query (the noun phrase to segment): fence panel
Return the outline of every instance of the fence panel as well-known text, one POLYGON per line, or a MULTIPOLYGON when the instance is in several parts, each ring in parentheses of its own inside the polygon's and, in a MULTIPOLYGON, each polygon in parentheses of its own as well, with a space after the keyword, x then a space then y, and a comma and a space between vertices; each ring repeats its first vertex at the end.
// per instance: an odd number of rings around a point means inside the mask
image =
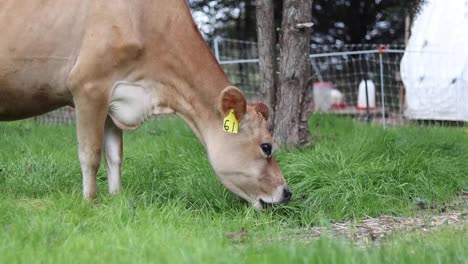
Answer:
POLYGON ((392 125, 405 123, 402 114, 404 109, 403 98, 403 87, 400 76, 399 67, 404 51, 402 46, 394 45, 388 45, 383 49, 378 45, 344 45, 340 47, 336 47, 313 45, 311 51, 311 63, 314 74, 315 81, 332 83, 333 88, 340 92, 343 96, 343 102, 338 106, 333 106, 329 111, 334 113, 351 115, 355 116, 359 119, 367 119, 366 103, 363 108, 358 106, 359 88, 364 79, 375 86, 374 93, 369 94, 375 98, 369 98, 370 101, 375 101, 375 106, 369 112, 371 120, 382 123, 392 125))
POLYGON ((251 97, 257 94, 259 87, 259 77, 258 54, 257 42, 228 39, 218 37, 213 40, 213 49, 216 57, 231 81, 234 85, 241 88, 247 96, 251 97))
MULTIPOLYGON (((409 122, 403 117, 404 107, 404 91, 400 76, 400 62, 404 52, 403 45, 386 45, 384 49, 379 49, 379 45, 311 45, 311 55, 310 59, 313 76, 313 82, 318 86, 327 84, 332 91, 332 95, 336 95, 326 112, 352 116, 359 120, 367 120, 385 125, 400 125, 409 122), (374 91, 367 100, 375 101, 375 107, 367 111, 366 107, 362 108, 359 103, 359 86, 366 79, 374 85, 374 91)), ((216 38, 212 44, 212 48, 216 56, 232 83, 242 89, 249 98, 258 97, 259 81, 258 51, 256 42, 220 38, 216 38)), ((75 124, 75 118, 73 108, 65 107, 42 116, 34 118, 37 122, 52 124, 75 124)), ((310 106, 310 111, 318 111, 317 99, 321 99, 316 96, 314 103, 314 86, 310 85, 310 92, 312 100, 310 106)))
MULTIPOLYGON (((335 104, 327 111, 339 114, 354 116, 358 119, 368 119, 387 125, 406 123, 401 114, 404 108, 403 99, 403 88, 399 73, 400 61, 404 52, 404 45, 386 45, 384 50, 378 45, 311 45, 311 63, 314 83, 326 83, 331 84, 333 90, 338 91, 342 98, 340 104, 335 104), (366 110, 358 109, 359 84, 365 79, 370 80, 375 86, 375 108, 371 109, 368 116, 366 110)), ((216 57, 233 83, 239 87, 249 96, 257 96, 259 80, 258 67, 258 52, 256 43, 229 39, 215 38, 213 46, 216 57)), ((311 102, 310 111, 316 110, 312 101, 311 102)), ((310 87, 311 96, 313 100, 313 87, 310 87)))

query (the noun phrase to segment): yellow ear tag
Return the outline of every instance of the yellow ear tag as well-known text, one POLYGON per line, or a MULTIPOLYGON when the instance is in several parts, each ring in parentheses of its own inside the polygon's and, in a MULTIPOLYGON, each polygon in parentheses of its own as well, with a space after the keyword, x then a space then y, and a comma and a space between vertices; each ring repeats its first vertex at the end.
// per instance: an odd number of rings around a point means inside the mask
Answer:
POLYGON ((235 110, 231 109, 228 115, 224 118, 223 125, 223 129, 225 132, 234 133, 238 133, 239 123, 234 113, 234 111, 235 110))

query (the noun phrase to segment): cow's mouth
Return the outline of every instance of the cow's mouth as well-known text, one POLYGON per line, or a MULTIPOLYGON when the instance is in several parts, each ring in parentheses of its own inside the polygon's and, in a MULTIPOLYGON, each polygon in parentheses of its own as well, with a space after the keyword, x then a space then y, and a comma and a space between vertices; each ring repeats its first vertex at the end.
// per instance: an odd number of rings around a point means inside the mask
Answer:
POLYGON ((273 203, 267 202, 266 202, 260 198, 259 200, 260 204, 264 210, 265 209, 271 207, 280 205, 284 205, 288 203, 289 201, 289 199, 283 199, 282 201, 273 203))

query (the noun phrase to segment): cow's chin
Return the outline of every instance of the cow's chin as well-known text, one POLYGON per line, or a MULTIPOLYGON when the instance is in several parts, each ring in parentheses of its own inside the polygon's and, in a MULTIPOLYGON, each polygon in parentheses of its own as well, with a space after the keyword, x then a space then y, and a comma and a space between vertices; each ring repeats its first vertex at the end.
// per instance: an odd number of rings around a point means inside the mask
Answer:
POLYGON ((276 205, 285 204, 289 201, 289 197, 287 198, 283 195, 286 188, 285 186, 280 186, 273 190, 269 195, 265 194, 256 197, 248 194, 242 187, 235 184, 231 181, 227 180, 223 180, 220 176, 221 181, 226 188, 236 195, 245 200, 253 205, 253 207, 259 210, 267 208, 276 205))
POLYGON ((263 209, 277 205, 285 204, 290 200, 285 198, 283 194, 284 190, 284 186, 279 186, 271 195, 267 196, 263 195, 257 198, 257 199, 253 204, 254 208, 258 209, 259 210, 263 209))
POLYGON ((276 205, 286 204, 287 202, 288 201, 272 202, 267 202, 265 201, 261 198, 258 199, 258 200, 253 203, 253 207, 258 210, 260 210, 275 206, 276 205))

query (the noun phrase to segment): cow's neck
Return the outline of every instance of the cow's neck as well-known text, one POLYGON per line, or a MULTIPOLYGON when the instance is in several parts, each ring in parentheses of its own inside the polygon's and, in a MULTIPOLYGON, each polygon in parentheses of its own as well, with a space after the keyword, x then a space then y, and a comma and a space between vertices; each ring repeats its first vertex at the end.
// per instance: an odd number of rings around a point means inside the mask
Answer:
POLYGON ((226 87, 231 85, 226 76, 201 35, 191 16, 186 1, 173 1, 170 5, 181 5, 176 13, 167 11, 151 17, 157 17, 161 18, 167 16, 167 21, 171 21, 170 25, 153 24, 161 27, 158 31, 164 34, 156 34, 148 32, 147 37, 151 38, 148 43, 155 43, 151 54, 146 54, 157 63, 153 64, 158 82, 165 86, 161 91, 161 104, 175 111, 177 115, 183 118, 206 147, 213 135, 209 135, 211 131, 222 131, 222 117, 218 109, 220 93, 226 87))
POLYGON ((174 102, 172 108, 178 116, 182 118, 191 128, 194 133, 205 147, 206 149, 212 143, 213 137, 217 132, 222 132, 222 118, 217 107, 218 103, 219 94, 213 93, 211 98, 207 97, 204 91, 200 92, 199 88, 202 87, 204 90, 206 86, 192 86, 177 92, 178 96, 177 102, 174 102))
POLYGON ((231 85, 224 73, 204 41, 200 37, 199 41, 186 41, 191 45, 186 45, 182 43, 175 44, 172 51, 173 57, 167 60, 166 66, 164 68, 165 74, 160 75, 165 77, 162 81, 166 86, 163 92, 161 104, 169 107, 189 125, 206 148, 210 142, 215 131, 222 131, 222 117, 219 111, 219 100, 221 92, 225 87, 231 85))

